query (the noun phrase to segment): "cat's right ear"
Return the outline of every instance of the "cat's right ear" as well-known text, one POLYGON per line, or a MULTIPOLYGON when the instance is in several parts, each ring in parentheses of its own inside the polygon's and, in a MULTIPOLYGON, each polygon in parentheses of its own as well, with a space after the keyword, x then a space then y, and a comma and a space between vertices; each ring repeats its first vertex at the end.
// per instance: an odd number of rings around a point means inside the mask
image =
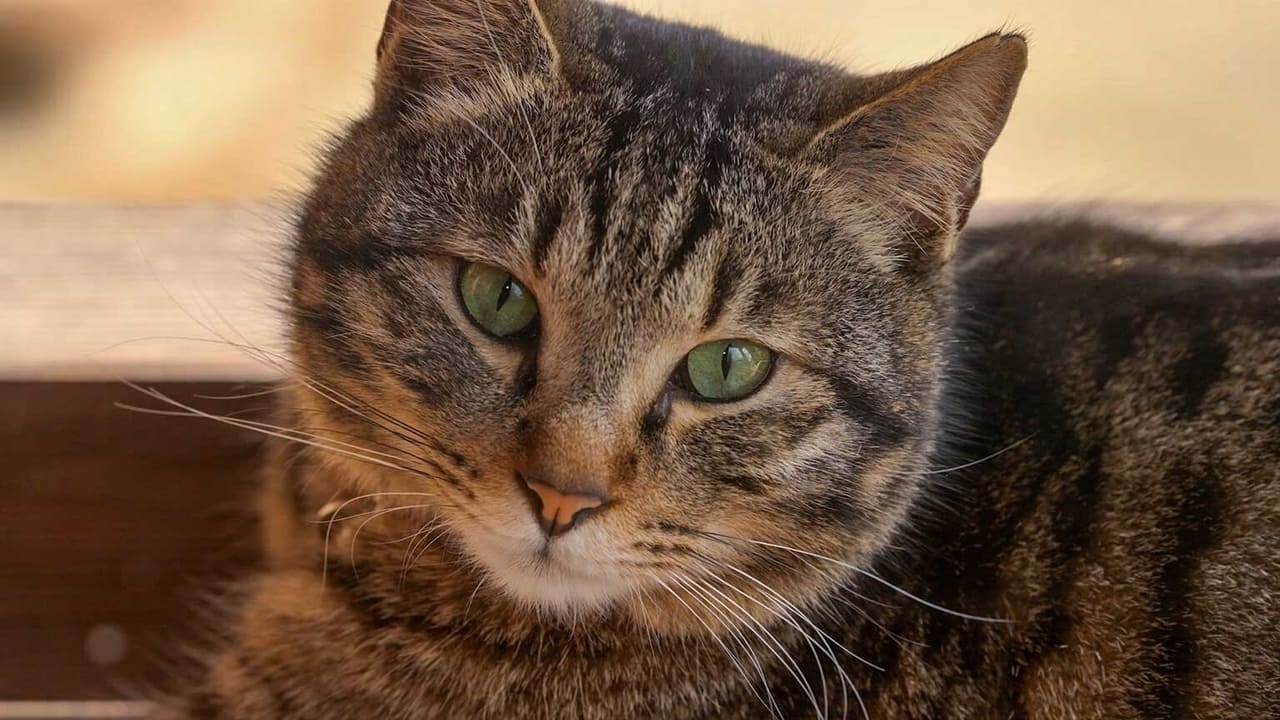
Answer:
POLYGON ((377 48, 378 65, 375 86, 375 108, 394 111, 410 107, 423 107, 461 97, 475 96, 505 84, 551 81, 565 72, 565 50, 569 42, 569 13, 565 5, 573 0, 391 0, 377 48))

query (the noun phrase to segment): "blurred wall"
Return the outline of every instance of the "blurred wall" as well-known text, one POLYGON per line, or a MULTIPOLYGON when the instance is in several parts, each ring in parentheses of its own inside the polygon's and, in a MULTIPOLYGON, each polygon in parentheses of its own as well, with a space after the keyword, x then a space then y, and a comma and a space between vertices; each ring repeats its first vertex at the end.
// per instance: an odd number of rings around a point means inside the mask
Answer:
MULTIPOLYGON (((1031 33, 1031 65, 1007 132, 988 163, 985 196, 1004 199, 1082 198, 1280 202, 1280 0, 933 0, 628 0, 637 9, 721 26, 736 35, 871 70, 926 60, 996 27, 1018 28, 1031 33)), ((0 200, 59 199, 145 201, 266 196, 303 185, 319 142, 366 103, 374 48, 386 0, 0 0, 0 200)))

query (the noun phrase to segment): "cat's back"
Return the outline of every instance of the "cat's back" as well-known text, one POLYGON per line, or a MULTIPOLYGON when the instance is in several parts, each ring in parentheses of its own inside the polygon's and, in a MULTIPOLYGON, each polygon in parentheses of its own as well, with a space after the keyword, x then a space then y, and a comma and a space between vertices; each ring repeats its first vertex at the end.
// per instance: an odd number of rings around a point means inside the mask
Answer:
POLYGON ((1110 717, 1262 716, 1280 684, 1280 559, 1274 547, 1280 523, 1280 241, 1191 246, 1083 222, 1023 224, 975 231, 964 238, 956 260, 960 331, 956 340, 957 378, 948 400, 962 419, 953 432, 960 457, 996 455, 966 472, 975 521, 948 542, 976 574, 969 587, 1005 588, 1019 620, 1014 643, 1023 693, 1041 711, 1095 708, 1110 717))
MULTIPOLYGON (((960 342, 973 347, 978 339, 1003 344, 1009 353, 1026 354, 1012 370, 1054 369, 1061 381, 1090 396, 1126 395, 1132 382, 1155 382, 1169 393, 1163 417, 1168 422, 1225 417, 1227 409, 1243 410, 1231 396, 1247 391, 1254 402, 1275 401, 1277 345, 1280 341, 1280 238, 1193 245, 1084 221, 1028 223, 983 229, 965 235, 957 255, 960 342)), ((1276 422, 1280 406, 1256 407, 1263 417, 1276 422)))
POLYGON ((1194 424, 1207 440, 1216 427, 1235 436, 1251 428, 1274 433, 1280 426, 1280 286, 1280 237, 1210 244, 1191 244, 1084 221, 1026 223, 978 230, 965 235, 957 254, 958 338, 970 371, 1001 364, 1006 380, 1030 382, 1039 374, 1052 374, 1051 384, 1097 406, 1123 401, 1133 413, 1143 407, 1148 424, 1166 426, 1194 424))

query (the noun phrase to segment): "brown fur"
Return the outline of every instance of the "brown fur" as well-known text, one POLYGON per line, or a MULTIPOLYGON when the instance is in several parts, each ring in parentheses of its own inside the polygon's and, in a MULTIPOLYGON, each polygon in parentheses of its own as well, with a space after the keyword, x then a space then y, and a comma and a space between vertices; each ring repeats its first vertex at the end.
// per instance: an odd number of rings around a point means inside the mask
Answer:
POLYGON ((1026 60, 1021 37, 991 35, 929 66, 865 78, 691 29, 573 0, 407 0, 393 4, 381 45, 375 108, 336 144, 300 219, 293 261, 291 378, 280 423, 316 445, 283 451, 264 501, 272 566, 257 579, 202 687, 170 712, 185 718, 514 717, 651 718, 858 716, 884 717, 1253 716, 1277 682, 1275 555, 1257 541, 1278 521, 1275 275, 1265 252, 1185 252, 1089 227, 1020 228, 955 244, 977 193, 982 160, 1003 126, 1026 60), (697 402, 672 379, 682 356, 702 341, 740 336, 768 345, 779 357, 770 379, 751 397, 725 405, 697 402), (510 269, 538 298, 537 335, 517 342, 495 341, 470 322, 455 294, 458 269, 471 260, 510 269), (529 466, 568 486, 585 479, 607 485, 612 503, 560 538, 543 538, 515 473, 529 466))

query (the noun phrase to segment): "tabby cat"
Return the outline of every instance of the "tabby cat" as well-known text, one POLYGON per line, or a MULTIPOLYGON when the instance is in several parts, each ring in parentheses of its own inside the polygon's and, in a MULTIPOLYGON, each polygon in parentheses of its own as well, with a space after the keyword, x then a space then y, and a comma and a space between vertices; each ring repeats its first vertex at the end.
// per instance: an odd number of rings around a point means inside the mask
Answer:
POLYGON ((995 33, 928 65, 868 77, 584 0, 397 0, 380 39, 374 106, 334 146, 301 215, 292 254, 290 378, 278 420, 292 443, 278 449, 263 501, 269 566, 249 585, 200 686, 163 714, 191 720, 281 718, 1273 718, 1280 691, 1280 245, 1261 243, 1190 249, 1079 221, 960 233, 978 192, 982 160, 1002 129, 1026 63, 1022 37, 995 33))

